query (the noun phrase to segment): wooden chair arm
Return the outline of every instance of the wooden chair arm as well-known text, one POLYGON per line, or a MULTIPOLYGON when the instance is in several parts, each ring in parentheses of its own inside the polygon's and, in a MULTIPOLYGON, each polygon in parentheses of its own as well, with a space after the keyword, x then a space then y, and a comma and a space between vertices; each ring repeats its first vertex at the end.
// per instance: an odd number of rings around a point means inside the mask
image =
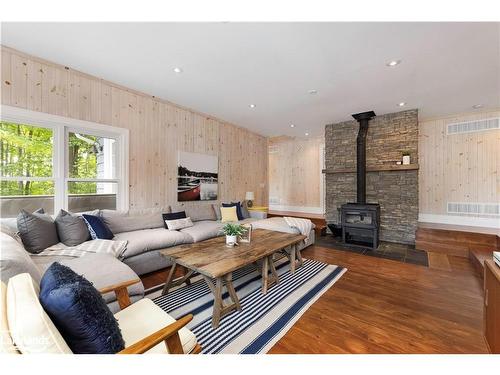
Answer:
POLYGON ((103 294, 114 291, 117 289, 127 287, 141 282, 141 280, 139 279, 133 279, 109 286, 102 288, 98 291, 102 294, 103 294))
POLYGON ((119 352, 118 354, 142 354, 149 350, 158 344, 164 341, 170 354, 184 354, 178 331, 191 321, 194 315, 190 314, 185 316, 173 323, 146 337, 119 352))
POLYGON ((139 279, 131 280, 116 284, 100 289, 99 291, 102 295, 110 292, 114 292, 116 296, 120 309, 123 309, 127 307, 131 304, 130 298, 128 294, 128 287, 137 283, 139 283, 142 281, 139 279))

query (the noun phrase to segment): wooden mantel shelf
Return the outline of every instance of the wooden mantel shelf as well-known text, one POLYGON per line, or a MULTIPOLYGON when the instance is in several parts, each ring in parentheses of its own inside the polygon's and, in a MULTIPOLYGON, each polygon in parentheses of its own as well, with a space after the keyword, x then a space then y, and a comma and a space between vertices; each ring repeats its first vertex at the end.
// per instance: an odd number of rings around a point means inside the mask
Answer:
MULTIPOLYGON (((395 164, 393 165, 379 166, 371 167, 367 167, 367 172, 372 172, 393 171, 398 171, 419 170, 419 164, 399 165, 395 164)), ((322 173, 328 174, 349 173, 355 173, 357 169, 353 168, 349 168, 345 169, 325 170, 327 169, 322 170, 322 173)))

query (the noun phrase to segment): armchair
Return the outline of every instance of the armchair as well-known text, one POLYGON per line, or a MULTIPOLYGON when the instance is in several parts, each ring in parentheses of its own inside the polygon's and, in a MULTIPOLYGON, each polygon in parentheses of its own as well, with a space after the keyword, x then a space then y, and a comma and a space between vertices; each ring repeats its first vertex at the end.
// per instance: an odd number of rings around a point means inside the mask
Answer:
MULTIPOLYGON (((17 275, 10 279, 8 288, 2 281, 0 285, 0 331, 1 335, 0 346, 0 353, 22 354, 39 353, 54 354, 58 353, 71 354, 71 350, 39 302, 39 288, 28 273, 17 275)), ((117 354, 164 353, 181 354, 188 353, 196 354, 201 351, 201 347, 197 342, 195 335, 185 327, 193 319, 192 315, 188 315, 178 320, 174 319, 149 299, 145 298, 132 304, 126 288, 140 281, 136 279, 101 289, 100 293, 108 293, 112 292, 116 294, 121 310, 114 315, 118 322, 125 344, 125 348, 117 354)))
POLYGON ((169 354, 196 354, 200 353, 202 348, 196 341, 194 334, 185 327, 194 317, 190 314, 185 316, 176 321, 166 313, 149 299, 145 298, 133 304, 132 305, 126 288, 142 281, 135 279, 100 289, 99 292, 102 294, 114 292, 121 310, 114 315, 117 319, 127 347, 117 354, 142 354, 146 352, 160 353, 167 349, 169 354), (165 342, 165 347, 159 344, 165 342))

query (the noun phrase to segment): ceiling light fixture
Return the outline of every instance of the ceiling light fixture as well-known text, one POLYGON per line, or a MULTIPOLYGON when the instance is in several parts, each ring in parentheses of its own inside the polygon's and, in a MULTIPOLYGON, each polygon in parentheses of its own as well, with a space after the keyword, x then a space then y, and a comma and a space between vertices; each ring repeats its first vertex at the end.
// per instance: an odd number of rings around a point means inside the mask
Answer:
POLYGON ((172 70, 176 73, 178 73, 178 74, 183 72, 183 69, 179 67, 176 67, 172 70))
POLYGON ((296 126, 294 124, 290 124, 290 127, 293 128, 296 126))
POLYGON ((307 132, 306 131, 305 136, 309 136, 309 133, 307 132))
POLYGON ((481 104, 476 104, 471 107, 474 109, 479 109, 483 107, 483 105, 481 104))
POLYGON ((392 60, 385 64, 387 65, 385 66, 392 67, 399 65, 401 62, 401 60, 392 60))
POLYGON ((249 107, 253 109, 254 108, 257 106, 254 104, 250 104, 249 107))
POLYGON ((401 102, 397 104, 399 105, 397 106, 402 107, 406 105, 406 102, 401 102))
POLYGON ((318 91, 314 89, 310 90, 307 92, 312 95, 314 95, 318 93, 318 91))

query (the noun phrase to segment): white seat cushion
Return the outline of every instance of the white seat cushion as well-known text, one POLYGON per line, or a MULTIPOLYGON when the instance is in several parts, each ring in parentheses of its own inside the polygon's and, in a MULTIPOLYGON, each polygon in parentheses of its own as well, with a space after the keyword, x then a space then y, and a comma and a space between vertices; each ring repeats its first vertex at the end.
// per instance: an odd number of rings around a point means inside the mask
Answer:
POLYGON ((7 310, 8 324, 11 336, 15 344, 21 353, 26 354, 34 353, 53 354, 70 354, 72 352, 51 320, 44 310, 39 301, 39 290, 28 273, 22 273, 11 278, 8 283, 7 292, 7 310))
POLYGON ((7 318, 7 304, 6 300, 7 286, 2 282, 0 282, 0 354, 21 354, 17 350, 14 345, 11 337, 9 333, 9 328, 7 318))
MULTIPOLYGON (((170 324, 176 321, 159 307, 150 299, 144 298, 114 315, 118 322, 126 347, 130 346, 170 324)), ((186 354, 191 352, 196 345, 196 338, 194 334, 186 328, 182 328, 179 332, 180 339, 183 349, 186 354)), ((146 353, 151 354, 163 354, 168 353, 165 343, 161 342, 146 353)))

